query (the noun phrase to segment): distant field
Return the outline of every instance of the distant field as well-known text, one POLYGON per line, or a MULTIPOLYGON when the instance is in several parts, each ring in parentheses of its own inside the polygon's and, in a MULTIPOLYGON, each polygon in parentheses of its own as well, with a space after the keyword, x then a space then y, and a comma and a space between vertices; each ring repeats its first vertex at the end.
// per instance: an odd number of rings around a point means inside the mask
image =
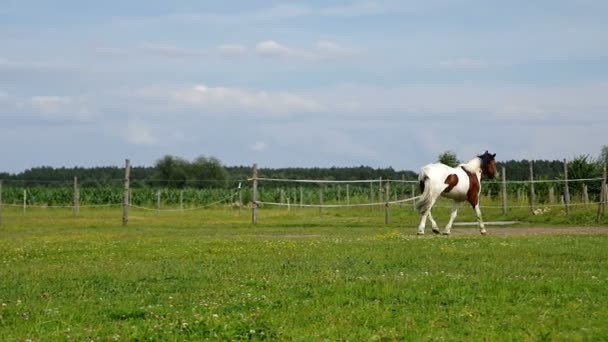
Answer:
MULTIPOLYGON (((524 209, 503 217, 498 210, 489 209, 483 212, 487 220, 527 218, 526 231, 579 224, 587 226, 585 234, 497 234, 486 236, 475 234, 455 234, 451 237, 414 235, 417 218, 410 207, 394 207, 391 213, 391 225, 384 225, 383 209, 324 210, 322 216, 317 209, 291 211, 263 208, 258 226, 249 225, 250 212, 231 209, 216 209, 188 212, 155 212, 132 210, 129 227, 122 227, 120 209, 82 209, 80 218, 72 218, 70 209, 30 209, 25 215, 17 208, 4 208, 0 239, 0 340, 187 340, 216 339, 345 340, 604 340, 608 338, 608 252, 608 237, 606 225, 595 227, 585 218, 595 212, 593 206, 566 217, 556 209, 549 215, 529 216, 524 209)), ((435 216, 442 226, 447 219, 447 209, 439 208, 435 216)), ((460 221, 472 219, 471 210, 463 206, 460 221)), ((521 226, 501 229, 524 230, 521 226)), ((458 227, 459 232, 476 229, 458 227)))

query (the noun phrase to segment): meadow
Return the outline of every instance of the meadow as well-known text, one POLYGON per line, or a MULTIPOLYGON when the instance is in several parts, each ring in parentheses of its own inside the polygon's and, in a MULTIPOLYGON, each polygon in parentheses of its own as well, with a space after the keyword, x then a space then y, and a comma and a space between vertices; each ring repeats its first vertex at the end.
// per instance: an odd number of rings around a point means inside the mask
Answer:
MULTIPOLYGON (((526 208, 502 215, 499 209, 484 210, 485 220, 517 219, 527 221, 508 229, 581 225, 594 227, 598 234, 492 235, 492 227, 488 227, 490 235, 415 236, 417 217, 410 206, 393 206, 390 225, 384 225, 384 211, 380 208, 340 209, 261 209, 259 225, 250 225, 250 211, 219 207, 196 211, 159 213, 132 209, 128 227, 122 226, 120 208, 82 208, 79 217, 74 218, 70 209, 28 209, 26 214, 16 207, 4 207, 0 236, 0 341, 99 340, 103 341, 152 340, 284 340, 288 341, 333 340, 599 340, 608 339, 608 251, 607 225, 594 226, 595 205, 577 209, 567 216, 558 208, 545 215, 531 216, 526 208)), ((438 208, 434 216, 442 226, 449 216, 446 208, 438 208)), ((470 208, 463 207, 458 221, 473 221, 470 208)))

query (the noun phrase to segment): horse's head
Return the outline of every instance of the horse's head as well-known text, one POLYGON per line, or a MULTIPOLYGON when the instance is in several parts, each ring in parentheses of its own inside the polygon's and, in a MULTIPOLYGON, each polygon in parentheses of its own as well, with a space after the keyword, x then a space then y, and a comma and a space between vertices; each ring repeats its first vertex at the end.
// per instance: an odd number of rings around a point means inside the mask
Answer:
POLYGON ((481 165, 482 175, 485 175, 486 177, 493 178, 496 176, 496 163, 495 159, 496 153, 492 154, 490 153, 486 150, 484 154, 478 156, 481 160, 481 165))

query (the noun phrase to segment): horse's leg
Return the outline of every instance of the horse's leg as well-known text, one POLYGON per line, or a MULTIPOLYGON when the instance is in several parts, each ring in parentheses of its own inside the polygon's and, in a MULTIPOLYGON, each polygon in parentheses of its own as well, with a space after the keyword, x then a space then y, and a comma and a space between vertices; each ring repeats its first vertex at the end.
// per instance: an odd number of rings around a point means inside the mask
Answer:
POLYGON ((418 235, 424 235, 424 232, 427 218, 431 219, 432 228, 434 233, 439 233, 438 229, 437 224, 433 218, 431 213, 432 207, 433 207, 435 203, 437 198, 435 197, 431 199, 430 204, 428 208, 422 215, 421 221, 418 228, 418 235))
POLYGON ((440 233, 439 230, 438 226, 432 215, 431 211, 429 209, 429 218, 431 222, 432 225, 432 229, 433 233, 438 234, 440 233))
POLYGON ((424 235, 424 232, 426 224, 427 217, 430 215, 430 209, 422 213, 422 217, 419 225, 417 234, 420 235, 424 235))
POLYGON ((456 217, 457 217, 457 213, 460 206, 461 202, 454 200, 452 205, 450 218, 448 223, 445 228, 445 230, 442 234, 449 235, 451 232, 451 228, 456 217))
POLYGON ((437 224, 432 215, 432 209, 434 206, 438 198, 438 196, 437 196, 433 198, 432 198, 430 207, 429 211, 428 216, 431 222, 432 228, 433 233, 438 234, 439 234, 439 229, 437 224))
POLYGON ((478 222, 481 235, 482 234, 486 234, 485 226, 483 222, 481 213, 479 205, 479 203, 477 203, 474 207, 475 212, 477 217, 478 222))

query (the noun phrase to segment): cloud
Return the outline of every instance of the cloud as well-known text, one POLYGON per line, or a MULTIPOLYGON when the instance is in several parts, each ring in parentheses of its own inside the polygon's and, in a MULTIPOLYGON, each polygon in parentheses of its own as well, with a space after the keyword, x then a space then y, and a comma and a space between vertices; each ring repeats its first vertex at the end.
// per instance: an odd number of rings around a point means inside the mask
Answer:
POLYGON ((353 56, 358 53, 356 50, 344 47, 334 42, 322 40, 317 42, 315 48, 310 50, 292 48, 281 44, 273 40, 266 40, 258 43, 255 48, 255 51, 258 56, 270 58, 274 58, 286 60, 295 60, 308 61, 312 62, 339 58, 341 59, 353 56))
POLYGON ((392 11, 396 11, 402 9, 398 2, 390 1, 366 0, 368 1, 356 1, 339 6, 321 8, 318 13, 324 16, 343 17, 359 17, 383 14, 392 11))
POLYGON ((28 97, 22 97, 11 95, 7 93, 0 93, 0 115, 4 115, 10 117, 16 117, 22 119, 39 120, 43 122, 58 123, 89 123, 94 121, 97 116, 95 109, 89 99, 83 96, 60 96, 40 95, 28 97))
POLYGON ((356 50, 349 48, 341 46, 335 42, 327 41, 318 41, 316 45, 316 50, 318 54, 322 57, 349 57, 354 55, 358 53, 356 50))
POLYGON ((247 49, 246 47, 242 45, 230 44, 224 44, 226 45, 221 45, 217 47, 217 51, 219 52, 221 56, 230 58, 235 57, 241 57, 247 54, 247 49))
POLYGON ((217 114, 248 115, 254 115, 258 117, 284 117, 292 113, 319 113, 325 110, 322 104, 309 97, 289 92, 274 92, 263 90, 254 90, 236 87, 208 86, 203 83, 190 86, 182 87, 162 86, 148 87, 134 92, 137 96, 141 97, 141 101, 153 103, 149 106, 162 111, 173 112, 177 111, 194 112, 198 115, 212 116, 217 114), (160 106, 155 105, 160 102, 160 106))
POLYGON ((98 47, 94 48, 94 52, 101 55, 107 55, 117 57, 128 57, 157 56, 169 58, 196 58, 208 56, 208 52, 202 49, 186 48, 177 46, 172 44, 154 43, 146 43, 129 47, 98 47))
POLYGON ((339 6, 314 6, 290 3, 280 3, 269 7, 251 10, 235 11, 229 13, 221 12, 209 12, 195 11, 181 12, 177 11, 165 14, 148 16, 117 16, 112 18, 112 24, 119 27, 132 26, 153 26, 190 23, 201 23, 214 25, 227 26, 249 25, 253 23, 262 23, 302 18, 329 17, 361 17, 377 15, 385 13, 402 11, 408 9, 401 2, 393 0, 362 0, 349 2, 339 6))
POLYGON ((267 149, 267 145, 265 142, 261 141, 256 141, 256 142, 251 145, 250 144, 250 149, 257 152, 261 152, 267 149))
POLYGON ((124 137, 127 142, 134 145, 153 145, 157 143, 157 139, 153 136, 149 127, 146 123, 141 120, 135 119, 128 120, 126 128, 124 132, 124 137))
MULTIPOLYGON (((332 59, 344 59, 354 56, 359 53, 354 49, 342 46, 335 42, 324 40, 318 41, 314 47, 310 49, 295 48, 284 45, 274 40, 266 40, 256 43, 253 49, 253 54, 250 54, 247 46, 239 44, 222 44, 210 50, 180 47, 172 44, 149 43, 143 44, 137 46, 116 48, 108 47, 98 47, 94 48, 94 52, 101 55, 117 57, 140 58, 144 58, 150 56, 157 56, 169 58, 189 58, 194 59, 204 57, 210 58, 216 56, 228 59, 240 58, 252 55, 270 59, 277 59, 287 61, 298 61, 311 62, 322 61, 332 59)), ((0 59, 0 72, 3 67, 2 61, 0 59)), ((12 69, 17 66, 11 64, 12 69)), ((4 67, 8 67, 7 63, 4 67)))
POLYGON ((147 53, 157 55, 168 57, 175 57, 179 58, 190 57, 198 57, 205 56, 206 52, 202 50, 193 49, 185 48, 178 47, 170 44, 163 44, 147 43, 140 46, 139 45, 139 49, 147 53))
POLYGON ((482 59, 468 58, 457 58, 453 59, 442 60, 438 64, 438 68, 446 70, 454 71, 465 70, 463 71, 472 70, 478 70, 487 69, 495 67, 504 67, 509 64, 502 62, 490 61, 482 59))
POLYGON ((255 50, 258 55, 263 57, 280 58, 288 58, 309 59, 313 59, 314 55, 308 52, 300 50, 293 49, 286 46, 280 44, 272 40, 260 41, 256 46, 255 50))

